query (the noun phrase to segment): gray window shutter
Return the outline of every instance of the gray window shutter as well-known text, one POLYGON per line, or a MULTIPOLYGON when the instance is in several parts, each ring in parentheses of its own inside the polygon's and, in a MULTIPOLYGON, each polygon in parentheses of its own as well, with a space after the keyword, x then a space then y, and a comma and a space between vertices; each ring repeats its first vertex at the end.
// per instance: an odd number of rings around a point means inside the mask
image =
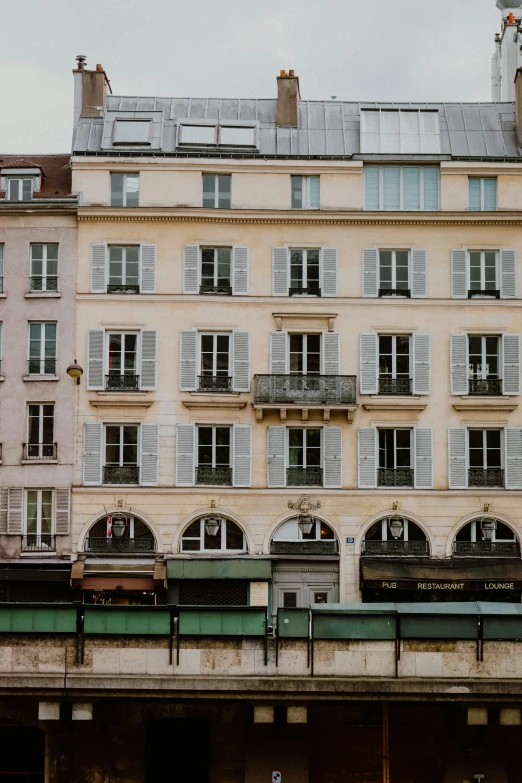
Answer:
POLYGON ((7 487, 0 487, 0 534, 7 534, 8 505, 8 497, 9 493, 7 487))
POLYGON ((90 390, 103 390, 104 386, 104 330, 90 330, 88 333, 88 354, 87 377, 87 388, 90 390))
POLYGON ((56 488, 56 505, 55 528, 56 535, 68 535, 70 532, 70 489, 68 488, 56 488))
POLYGON ((140 485, 145 486, 157 486, 158 482, 158 473, 159 429, 157 424, 153 423, 141 423, 141 453, 140 476, 140 485))
POLYGON ((500 249, 500 294, 501 298, 516 298, 516 255, 515 250, 505 249, 500 249))
POLYGON ((418 210, 421 208, 420 187, 420 169, 417 167, 405 167, 402 169, 403 177, 403 208, 406 210, 418 210))
POLYGON ((269 426, 267 429, 267 465, 268 487, 286 487, 285 457, 285 446, 286 428, 283 426, 269 426))
POLYGON ((142 244, 140 248, 141 254, 140 274, 141 273, 140 293, 156 293, 156 270, 157 246, 152 244, 142 244))
POLYGON ((309 205, 310 209, 320 209, 320 176, 311 176, 308 178, 309 184, 309 205))
POLYGON ((84 423, 83 463, 83 484, 88 486, 91 485, 100 485, 102 482, 102 423, 84 423))
POLYGON ((233 268, 232 283, 234 295, 248 295, 249 287, 249 248, 245 246, 233 246, 233 268))
POLYGON ((468 395, 468 336, 465 334, 455 334, 450 336, 450 353, 451 375, 451 395, 468 395))
POLYGON ((286 374, 287 366, 287 333, 282 331, 270 332, 270 374, 286 374))
POLYGON ((245 332, 233 331, 233 372, 232 387, 235 392, 250 392, 250 352, 249 333, 245 332))
POLYGON ((377 166, 364 166, 365 205, 365 209, 370 210, 380 210, 380 168, 377 166))
POLYGON ((21 535, 23 531, 23 488, 8 488, 7 530, 8 535, 21 535))
POLYGON ((439 210, 439 169, 436 167, 423 167, 424 189, 424 210, 429 210, 434 211, 439 210))
POLYGON ((453 249, 451 252, 451 298, 467 298, 467 249, 453 249))
POLYGON ((142 330, 141 335, 141 367, 140 390, 152 390, 156 389, 157 383, 157 332, 152 330, 142 330))
POLYGON ((358 489, 375 488, 377 484, 377 429, 374 427, 361 427, 358 431, 358 489))
POLYGON ((378 334, 373 333, 364 333, 360 335, 360 394, 378 394, 378 334))
POLYGON ((482 207, 481 192, 481 179, 477 177, 469 177, 469 207, 470 211, 481 211, 482 207))
POLYGON ((362 252, 362 293, 363 297, 378 297, 378 272, 379 252, 377 248, 365 248, 362 252))
POLYGON ((325 375, 332 375, 336 376, 340 375, 340 337, 339 333, 331 332, 324 332, 323 335, 324 372, 325 375))
POLYGON ((465 427, 449 428, 448 448, 449 456, 448 475, 449 473, 449 489, 467 489, 467 435, 465 427))
POLYGON ((107 246, 104 244, 91 244, 91 292, 96 293, 106 293, 107 289, 106 285, 107 259, 107 246))
POLYGON ((411 252, 412 262, 412 271, 411 294, 413 298, 423 298, 427 297, 427 275, 428 271, 427 264, 427 250, 425 249, 413 248, 411 252))
POLYGON ((522 489, 522 428, 506 428, 505 432, 506 454, 506 489, 522 489))
POLYGON ((335 426, 325 426, 323 430, 324 464, 324 473, 323 486, 330 488, 340 488, 342 485, 342 428, 335 426))
POLYGON ((233 487, 250 487, 252 480, 252 427, 249 425, 234 425, 233 430, 234 445, 233 460, 233 487))
POLYGON ((485 211, 497 211, 497 178, 487 178, 483 180, 484 194, 484 207, 485 211))
POLYGON ((197 387, 196 359, 197 355, 197 330, 182 330, 180 333, 180 369, 179 373, 180 381, 180 391, 195 391, 197 387))
POLYGON ((195 482, 195 424, 177 424, 177 431, 176 460, 176 486, 194 486, 195 482))
POLYGON ((413 394, 418 395, 426 395, 431 393, 431 371, 430 367, 431 353, 431 344, 430 335, 413 333, 413 394))
POLYGON ((323 248, 322 253, 322 276, 321 295, 324 297, 337 297, 338 293, 337 287, 338 273, 338 252, 336 248, 323 248))
POLYGON ((432 428, 416 427, 414 431, 415 458, 414 477, 414 486, 418 489, 433 489, 433 432, 432 428))
POLYGON ((520 394, 520 335, 516 334, 504 334, 502 338, 502 350, 503 354, 502 358, 503 374, 503 394, 508 395, 516 395, 520 394))
POLYGON ((198 281, 199 277, 198 273, 199 255, 199 249, 197 245, 185 245, 183 249, 183 293, 188 294, 198 294, 198 281))
POLYGON ((272 250, 272 270, 273 296, 289 296, 289 249, 285 247, 274 247, 272 250))

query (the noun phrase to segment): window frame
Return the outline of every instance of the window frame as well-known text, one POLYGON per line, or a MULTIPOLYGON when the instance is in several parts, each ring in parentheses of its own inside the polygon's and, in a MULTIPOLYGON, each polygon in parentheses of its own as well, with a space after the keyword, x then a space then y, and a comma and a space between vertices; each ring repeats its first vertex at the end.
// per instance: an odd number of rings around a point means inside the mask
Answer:
POLYGON ((494 212, 498 210, 498 177, 496 176, 484 177, 478 176, 468 176, 468 182, 469 202, 468 207, 469 211, 477 212, 478 211, 491 211, 493 210, 486 210, 485 203, 485 180, 490 180, 495 182, 495 208, 494 212), (471 184, 472 180, 480 182, 480 207, 477 209, 472 208, 471 203, 471 184))
MULTIPOLYGON (((42 292, 58 292, 59 270, 59 243, 46 243, 32 242, 30 245, 30 267, 31 293, 42 292), (41 277, 42 285, 40 289, 34 289, 32 285, 33 278, 40 277, 34 274, 33 264, 41 259, 35 259, 33 255, 34 248, 38 246, 43 247, 41 260, 42 266, 42 273, 41 277), (48 275, 48 247, 56 247, 56 275, 48 275), (48 281, 52 279, 56 279, 56 288, 48 288, 48 281)), ((54 261, 54 259, 49 260, 54 261)))
POLYGON ((318 259, 317 267, 318 274, 317 277, 317 294, 310 293, 302 294, 293 294, 293 296, 308 296, 313 297, 321 294, 322 264, 322 247, 288 247, 289 261, 289 288, 293 288, 300 287, 306 289, 312 288, 308 283, 313 281, 309 281, 309 273, 308 254, 310 251, 318 253, 318 259), (301 286, 292 286, 292 268, 298 266, 301 268, 301 286), (302 255, 301 261, 299 265, 293 263, 293 254, 299 251, 302 255))
POLYGON ((233 257, 233 246, 225 245, 218 245, 214 246, 210 245, 198 245, 198 260, 199 266, 198 270, 200 286, 206 285, 210 285, 215 288, 221 287, 226 287, 233 288, 233 266, 234 262, 233 257), (219 282, 218 274, 219 270, 218 253, 221 250, 229 250, 229 271, 228 286, 219 282), (203 251, 207 251, 212 250, 214 254, 213 263, 214 268, 213 273, 213 284, 203 283, 203 251))
MULTIPOLYGON (((25 488, 24 493, 23 533, 25 537, 33 536, 40 539, 44 536, 49 536, 51 537, 55 535, 56 503, 55 490, 48 488, 25 488), (43 492, 49 492, 51 497, 51 506, 50 529, 50 533, 42 533, 43 492), (28 521, 29 493, 36 492, 37 511, 36 526, 36 533, 28 533, 28 521)), ((51 544, 48 551, 53 551, 55 547, 51 544)))
MULTIPOLYGON (((228 424, 196 424, 196 439, 195 447, 196 455, 195 463, 197 468, 202 468, 207 467, 212 469, 227 468, 233 471, 233 426, 228 424), (216 434, 217 428, 229 429, 229 442, 228 446, 229 452, 229 460, 228 465, 224 464, 216 464, 216 451, 217 447, 216 440, 216 434), (199 458, 200 441, 199 436, 200 430, 204 428, 212 430, 212 441, 211 445, 212 455, 212 463, 200 463, 199 458)), ((207 443, 202 446, 208 447, 207 443)))
MULTIPOLYGON (((141 468, 140 460, 141 448, 141 429, 140 424, 123 423, 113 422, 103 422, 102 454, 104 458, 103 466, 120 467, 136 467, 141 468), (124 430, 126 427, 131 428, 135 428, 137 432, 136 447, 136 463, 127 463, 123 462, 123 450, 125 445, 123 440, 124 430), (108 462, 107 457, 107 438, 106 436, 108 427, 119 427, 120 431, 120 436, 118 445, 120 456, 118 463, 108 462)), ((113 446, 116 444, 108 444, 113 446)))
MULTIPOLYGON (((380 289, 389 290, 403 290, 406 295, 407 290, 411 292, 412 284, 412 254, 411 249, 403 248, 397 248, 393 249, 389 248, 378 248, 378 293, 380 289), (398 289, 397 282, 397 252, 406 252, 408 257, 407 264, 408 274, 407 287, 403 289, 398 289), (381 273, 381 253, 384 253, 388 252, 392 254, 392 260, 391 267, 392 277, 390 289, 384 289, 381 273)), ((402 296, 395 294, 390 294, 391 297, 402 296)), ((383 298, 381 295, 379 298, 383 298)))
POLYGON ((214 209, 230 209, 232 202, 232 174, 226 174, 212 173, 202 172, 202 181, 203 193, 202 204, 203 208, 214 209), (212 177, 214 181, 214 205, 205 204, 205 177, 212 177), (225 177, 229 178, 229 186, 228 197, 229 201, 228 205, 221 205, 219 200, 223 197, 220 194, 219 183, 221 177, 225 177))
MULTIPOLYGON (((408 340, 408 364, 409 368, 408 375, 400 374, 399 379, 406 378, 413 380, 413 334, 394 334, 378 333, 377 357, 378 365, 378 378, 384 377, 393 380, 397 380, 397 339, 406 337, 408 340), (390 375, 382 375, 380 369, 380 360, 381 356, 392 356, 392 371, 390 375), (381 354, 380 345, 380 338, 389 337, 392 339, 392 354, 381 354)), ((407 354, 399 354, 399 356, 404 356, 407 354)))
POLYGON ((221 147, 225 149, 257 149, 259 144, 259 136, 258 123, 243 121, 226 120, 222 122, 218 120, 195 120, 186 119, 178 121, 177 146, 200 148, 214 148, 221 147), (252 142, 247 144, 229 144, 221 142, 222 128, 252 130, 252 142), (213 128, 213 141, 188 141, 184 139, 184 128, 195 128, 193 127, 208 128, 213 128))
MULTIPOLYGON (((467 463, 468 469, 475 470, 506 470, 505 459, 505 429, 497 427, 485 427, 467 426, 466 431, 467 463), (483 463, 487 462, 487 432, 496 432, 500 433, 500 444, 499 448, 500 456, 500 465, 491 466, 483 463), (470 431, 478 431, 482 433, 482 460, 483 464, 481 468, 477 466, 472 466, 470 456, 470 431)), ((469 487, 473 489, 476 487, 469 487)))
POLYGON ((35 175, 12 175, 14 176, 6 175, 6 182, 7 186, 6 191, 6 201, 21 202, 33 200, 33 196, 36 190, 35 175), (20 191, 22 195, 22 198, 12 198, 11 193, 12 184, 16 181, 22 183, 20 191), (31 191, 29 199, 23 199, 23 181, 29 181, 31 184, 31 191))
POLYGON ((38 453, 36 457, 31 455, 31 459, 46 459, 49 457, 45 453, 45 446, 49 446, 54 447, 55 429, 55 425, 56 421, 55 412, 56 407, 54 402, 27 402, 27 423, 26 427, 27 437, 27 446, 38 446, 38 453), (36 417, 31 417, 31 408, 38 408, 38 440, 32 443, 31 436, 31 419, 36 417), (44 441, 44 422, 45 418, 51 418, 52 422, 52 432, 50 441, 44 441), (44 407, 52 407, 52 417, 44 417, 44 407))
POLYGON ((129 146, 133 147, 140 146, 150 146, 153 122, 152 118, 116 118, 113 123, 113 135, 112 142, 113 146, 129 146), (137 140, 132 141, 128 140, 124 141, 118 140, 118 127, 131 124, 136 125, 148 125, 147 141, 137 140))
POLYGON ((291 210, 315 210, 320 209, 320 205, 321 201, 320 196, 320 175, 291 175, 291 180, 290 184, 291 192, 291 210), (301 187, 302 189, 302 206, 294 206, 293 189, 293 180, 296 178, 301 179, 302 183, 301 187), (311 179, 318 179, 319 199, 318 206, 310 206, 311 199, 310 197, 311 193, 311 179))
POLYGON ((467 347, 468 351, 468 380, 503 380, 503 375, 502 336, 493 334, 479 334, 467 333, 468 343, 467 347), (471 353, 470 342, 471 338, 479 338, 481 341, 481 375, 475 378, 471 373, 471 364, 470 359, 471 355, 479 355, 471 353), (493 338, 497 340, 497 361, 498 371, 495 378, 490 372, 486 374, 487 360, 487 356, 493 354, 487 354, 486 349, 486 339, 493 338))
MULTIPOLYGON (((453 542, 454 543, 458 541, 457 536, 470 525, 470 542, 479 542, 486 539, 478 537, 477 539, 477 529, 480 519, 474 519, 463 525, 457 532, 454 537, 453 542)), ((508 539, 504 538, 497 538, 496 533, 497 527, 493 532, 492 543, 519 543, 519 538, 512 528, 502 520, 498 519, 493 513, 493 517, 497 523, 501 522, 505 527, 511 531, 513 537, 508 539)))
POLYGON ((139 207, 140 177, 140 172, 124 172, 114 171, 110 173, 110 206, 117 208, 134 208, 139 207), (123 176, 123 181, 122 196, 123 204, 121 205, 112 203, 114 202, 113 176, 123 176), (128 182, 127 178, 130 176, 136 178, 138 186, 137 191, 133 191, 137 194, 137 204, 133 204, 129 206, 127 202, 129 193, 128 186, 128 182))
POLYGON ((305 378, 309 376, 314 377, 320 377, 323 373, 324 358, 323 337, 323 332, 302 332, 287 332, 288 375, 305 378), (308 371, 308 360, 309 356, 308 345, 308 339, 310 336, 319 338, 319 372, 308 371), (291 360, 292 354, 299 354, 291 351, 291 341, 294 336, 303 338, 302 348, 300 353, 302 360, 303 372, 293 372, 291 369, 291 360))
POLYGON ((441 155, 441 139, 439 111, 419 108, 365 108, 360 110, 361 120, 361 154, 369 155, 374 154, 423 155, 441 155), (398 115, 398 131, 383 132, 383 126, 382 119, 383 115, 398 115), (436 130, 433 134, 422 130, 422 118, 428 115, 436 118, 436 130), (366 120, 371 115, 377 115, 379 119, 378 123, 379 127, 378 132, 366 129, 366 120), (407 115, 417 115, 417 128, 414 132, 405 127, 407 115), (378 149, 366 149, 369 136, 378 136, 378 149), (408 148, 407 142, 408 138, 415 136, 418 143, 416 149, 408 148), (387 138, 396 137, 397 143, 390 147, 382 142, 387 138), (436 139, 436 149, 429 149, 428 140, 436 139))
MULTIPOLYGON (((0 243, 0 294, 4 294, 4 263, 5 243, 0 243)), ((1 352, 0 354, 0 361, 1 359, 1 352)))
POLYGON ((44 372, 33 373, 29 372, 30 366, 28 368, 28 375, 34 376, 39 375, 55 376, 57 372, 58 344, 58 321, 28 321, 28 365, 30 361, 39 361, 41 370, 43 364, 44 372), (31 356, 31 327, 36 326, 40 326, 40 336, 39 340, 40 348, 40 352, 38 356, 31 356), (45 356, 45 348, 47 339, 46 336, 47 326, 55 326, 54 356, 45 356), (54 361, 54 372, 50 373, 45 372, 45 361, 54 361))
MULTIPOLYGON (((377 470, 414 470, 414 427, 403 427, 397 426, 395 427, 378 427, 377 430, 378 435, 377 446, 377 470), (380 432, 393 432, 393 458, 394 466, 380 465, 381 459, 380 432), (408 466, 405 465, 397 466, 397 432, 406 431, 410 433, 409 455, 410 457, 408 466)), ((401 446, 402 452, 407 450, 401 446)), ((385 447, 385 458, 386 456, 386 445, 385 447)))
POLYGON ((105 365, 106 375, 113 375, 120 377, 127 375, 135 375, 139 377, 140 373, 139 371, 141 362, 141 332, 138 330, 116 330, 106 329, 104 334, 105 342, 105 365), (121 367, 122 373, 110 372, 110 349, 111 335, 117 335, 123 338, 127 335, 136 336, 135 367, 135 372, 125 372, 125 354, 128 352, 123 348, 124 344, 124 340, 122 339, 121 344, 120 357, 122 357, 121 367))
POLYGON ((112 244, 107 244, 107 287, 113 285, 123 286, 132 285, 137 285, 140 293, 141 291, 141 248, 139 244, 130 244, 126 245, 112 244), (122 283, 111 283, 111 249, 120 249, 122 252, 122 258, 121 263, 122 267, 122 283), (137 281, 135 284, 127 282, 127 263, 133 263, 131 262, 127 262, 127 252, 130 248, 137 249, 138 260, 137 261, 137 281), (124 269, 125 271, 125 277, 123 274, 124 269))
MULTIPOLYGON (((491 291, 500 290, 500 250, 491 250, 469 249, 467 251, 467 263, 466 267, 467 277, 467 290, 471 292, 473 296, 477 296, 480 297, 480 291, 491 291), (495 285, 493 289, 486 289, 485 268, 486 270, 485 258, 486 253, 495 253, 495 285), (480 283, 481 287, 478 289, 471 289, 471 253, 480 253, 480 283)), ((488 296, 486 293, 484 296, 488 296)))
POLYGON ((324 432, 322 427, 312 426, 305 427, 289 426, 286 429, 286 462, 288 468, 295 468, 304 470, 311 469, 323 469, 324 457, 324 432), (290 448, 301 448, 303 457, 302 464, 292 464, 290 460, 290 448), (290 442, 290 430, 295 431, 299 431, 303 434, 302 443, 299 447, 291 447, 290 442), (318 431, 320 435, 320 440, 319 447, 311 446, 307 446, 308 435, 308 431, 318 431), (308 465, 307 453, 308 449, 319 450, 319 461, 317 465, 308 465))
POLYGON ((221 548, 206 549, 204 545, 205 543, 205 524, 206 516, 201 517, 190 522, 185 529, 181 536, 179 550, 186 554, 229 552, 230 553, 243 553, 248 552, 248 548, 246 536, 244 530, 234 521, 219 515, 221 521, 220 528, 221 548), (229 522, 230 522, 241 531, 243 538, 243 547, 240 549, 229 549, 226 545, 226 530, 229 522), (199 537, 193 537, 187 538, 186 533, 195 522, 200 522, 200 533, 199 537), (199 549, 184 549, 183 545, 185 540, 192 541, 199 541, 200 545, 199 549))
MULTIPOLYGON (((417 164, 395 164, 383 165, 370 162, 364 165, 368 168, 377 168, 379 172, 379 206, 377 211, 389 212, 406 211, 418 212, 429 211, 440 211, 441 196, 440 187, 440 166, 435 165, 417 164), (398 168, 400 172, 400 181, 399 186, 400 192, 399 207, 384 207, 384 169, 398 168), (420 172, 419 179, 419 207, 415 208, 409 207, 405 209, 404 202, 404 170, 418 168, 420 172), (435 169, 437 172, 437 207, 428 209, 425 206, 425 189, 424 174, 426 169, 435 169)), ((366 207, 367 198, 366 187, 366 178, 364 175, 364 207, 365 211, 376 211, 372 208, 366 207)))
POLYGON ((198 342, 197 365, 199 369, 198 375, 205 377, 226 377, 231 378, 233 375, 233 360, 232 349, 233 351, 232 341, 233 333, 224 331, 198 331, 198 342), (217 354, 222 352, 217 351, 217 337, 228 337, 228 369, 226 375, 217 375, 217 354), (204 352, 202 346, 202 337, 213 337, 212 360, 212 373, 205 376, 202 361, 203 357, 203 353, 209 353, 206 351, 204 352))

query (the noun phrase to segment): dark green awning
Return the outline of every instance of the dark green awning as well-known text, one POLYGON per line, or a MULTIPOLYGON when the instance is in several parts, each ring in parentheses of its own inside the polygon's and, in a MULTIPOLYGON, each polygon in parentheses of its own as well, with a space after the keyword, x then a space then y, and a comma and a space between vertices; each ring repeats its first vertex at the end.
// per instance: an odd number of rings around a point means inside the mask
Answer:
POLYGON ((167 580, 196 579, 243 579, 253 581, 266 581, 271 579, 271 561, 262 559, 249 559, 245 558, 237 559, 180 559, 168 559, 167 564, 167 580))

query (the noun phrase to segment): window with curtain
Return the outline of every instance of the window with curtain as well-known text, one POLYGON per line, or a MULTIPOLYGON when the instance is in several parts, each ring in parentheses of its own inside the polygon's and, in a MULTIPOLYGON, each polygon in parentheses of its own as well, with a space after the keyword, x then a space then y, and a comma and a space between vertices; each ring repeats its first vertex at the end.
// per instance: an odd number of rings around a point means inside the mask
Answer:
POLYGON ((432 211, 439 210, 439 166, 384 166, 368 165, 364 167, 365 191, 365 210, 379 210, 416 211, 421 210, 432 211))

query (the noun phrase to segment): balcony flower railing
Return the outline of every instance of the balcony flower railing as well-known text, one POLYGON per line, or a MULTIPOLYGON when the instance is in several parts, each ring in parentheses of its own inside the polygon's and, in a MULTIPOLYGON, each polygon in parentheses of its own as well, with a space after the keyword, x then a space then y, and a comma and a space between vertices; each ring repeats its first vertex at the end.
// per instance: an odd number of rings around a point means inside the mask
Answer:
POLYGON ((199 466, 196 469, 196 484, 201 485, 215 485, 232 486, 232 468, 228 467, 221 467, 199 466))
POLYGON ((414 470, 410 468, 386 469, 378 468, 377 473, 377 486, 392 487, 405 486, 412 487, 414 484, 414 470))
POLYGON ((301 287, 291 286, 289 289, 289 296, 312 296, 321 297, 321 288, 317 287, 301 287))
POLYGON ((411 378, 399 378, 379 377, 378 384, 379 394, 398 395, 404 396, 412 394, 413 383, 411 378))
POLYGON ((520 546, 518 542, 497 542, 484 540, 475 542, 467 541, 455 541, 453 545, 453 554, 456 556, 482 557, 520 557, 520 546))
POLYGON ((23 460, 57 460, 57 443, 23 443, 23 460))
POLYGON ((29 534, 22 537, 22 552, 51 552, 55 551, 55 536, 50 534, 45 534, 39 535, 33 534, 29 534))
POLYGON ((289 404, 293 403, 302 404, 356 404, 356 376, 314 375, 275 375, 254 375, 254 394, 255 404, 271 403, 280 404, 289 404))
POLYGON ((139 391, 139 382, 140 376, 133 374, 110 374, 105 376, 105 390, 110 391, 139 391))
POLYGON ((123 283, 119 284, 107 284, 107 293, 137 294, 140 293, 140 288, 139 284, 130 284, 123 283))
POLYGON ((212 294, 225 295, 232 296, 232 286, 228 285, 200 285, 199 292, 201 294, 212 294))
POLYGON ((482 297, 492 297, 500 300, 500 289, 469 289, 468 292, 468 299, 469 299, 475 296, 482 297))
POLYGON ((103 537, 95 537, 89 536, 85 542, 85 551, 109 553, 135 553, 154 552, 156 548, 155 540, 151 537, 135 538, 119 538, 114 536, 110 539, 103 537))
POLYGON ((105 465, 103 468, 103 484, 139 484, 139 466, 135 465, 118 466, 116 465, 105 465))
POLYGON ((336 540, 301 540, 297 541, 272 541, 270 547, 270 554, 276 554, 309 555, 333 555, 338 553, 338 546, 336 540))
POLYGON ((198 376, 198 390, 204 392, 225 393, 231 391, 232 383, 232 377, 226 376, 198 376))
POLYGON ((396 296, 400 296, 408 298, 411 298, 411 289, 402 288, 379 288, 378 293, 378 297, 396 296))
POLYGON ((469 384, 468 389, 469 395, 485 396, 490 395, 498 396, 502 395, 502 379, 496 378, 490 378, 486 379, 469 379, 468 384, 469 384))
POLYGON ((486 469, 470 468, 468 471, 468 487, 504 487, 504 469, 486 469))
POLYGON ((58 276, 31 276, 30 281, 30 292, 58 292, 58 276))
POLYGON ((379 556, 427 556, 429 553, 427 541, 414 541, 392 540, 382 541, 368 540, 363 542, 363 554, 368 556, 372 555, 379 556))
POLYGON ((323 486, 323 468, 317 468, 289 467, 287 470, 287 486, 323 486))

